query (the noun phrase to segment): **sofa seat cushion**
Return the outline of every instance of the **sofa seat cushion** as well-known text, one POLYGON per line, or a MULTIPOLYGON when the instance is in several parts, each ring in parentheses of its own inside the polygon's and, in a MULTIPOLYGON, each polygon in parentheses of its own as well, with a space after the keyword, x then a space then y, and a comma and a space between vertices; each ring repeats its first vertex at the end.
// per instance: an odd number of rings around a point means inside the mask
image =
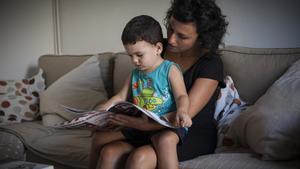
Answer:
POLYGON ((33 153, 43 158, 57 163, 66 166, 70 166, 74 168, 85 168, 88 164, 88 155, 90 147, 91 137, 92 133, 90 130, 78 129, 56 129, 48 127, 42 125, 41 121, 37 121, 33 122, 26 122, 18 124, 12 125, 0 126, 0 130, 11 133, 19 137, 22 141, 26 148, 33 153))
POLYGON ((298 169, 300 166, 300 159, 298 160, 279 162, 281 161, 264 161, 260 160, 253 155, 254 154, 244 153, 218 153, 220 154, 215 154, 200 156, 194 159, 180 163, 180 169, 259 169, 298 169))

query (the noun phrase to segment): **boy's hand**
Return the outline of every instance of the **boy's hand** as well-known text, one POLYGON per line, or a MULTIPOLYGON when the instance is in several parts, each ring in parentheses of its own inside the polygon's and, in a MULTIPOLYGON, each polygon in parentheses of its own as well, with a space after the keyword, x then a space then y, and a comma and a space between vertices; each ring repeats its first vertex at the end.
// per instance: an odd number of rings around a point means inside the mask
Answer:
POLYGON ((185 113, 178 113, 177 111, 176 118, 176 124, 181 127, 191 127, 192 123, 192 121, 189 115, 185 113))

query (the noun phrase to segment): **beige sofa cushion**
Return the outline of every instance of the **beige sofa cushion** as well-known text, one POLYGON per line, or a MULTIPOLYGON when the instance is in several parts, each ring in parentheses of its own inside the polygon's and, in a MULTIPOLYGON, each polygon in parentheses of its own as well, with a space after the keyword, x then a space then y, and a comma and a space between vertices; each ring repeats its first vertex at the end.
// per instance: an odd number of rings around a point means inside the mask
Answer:
POLYGON ((218 154, 204 155, 188 161, 182 162, 180 164, 180 169, 298 169, 300 166, 300 162, 299 160, 289 161, 279 162, 281 161, 264 161, 260 160, 253 155, 254 154, 242 153, 220 153, 218 154))
POLYGON ((222 59, 224 64, 224 68, 225 74, 231 76, 235 83, 238 91, 242 99, 248 103, 252 104, 262 95, 263 95, 270 85, 272 85, 288 68, 295 61, 300 58, 300 48, 290 49, 280 49, 254 48, 250 48, 234 46, 227 46, 225 49, 221 50, 222 54, 222 59))
POLYGON ((49 55, 44 55, 40 57, 38 61, 39 67, 43 69, 44 71, 46 87, 50 86, 52 83, 62 76, 78 66, 86 60, 92 56, 93 55, 55 55, 47 54, 49 55))
POLYGON ((263 159, 270 160, 287 160, 299 157, 300 155, 300 60, 299 60, 293 64, 284 75, 280 77, 254 105, 250 107, 235 120, 232 125, 232 131, 234 135, 240 142, 243 146, 248 146, 263 157, 263 159))
POLYGON ((57 80, 48 87, 45 92, 42 93, 40 101, 40 107, 44 125, 51 126, 64 121, 73 119, 76 115, 65 110, 62 106, 63 105, 74 107, 81 109, 91 109, 101 102, 107 99, 107 94, 102 80, 102 76, 100 68, 100 64, 101 60, 99 60, 98 54, 89 58, 83 63, 57 80))
MULTIPOLYGON (((27 149, 26 154, 26 159, 28 159, 27 153, 34 154, 39 157, 41 161, 37 161, 35 162, 50 164, 59 164, 64 166, 61 169, 71 168, 80 169, 86 169, 88 165, 88 152, 89 154, 92 133, 90 130, 82 129, 71 129, 63 130, 45 126, 39 121, 30 122, 22 123, 14 125, 9 125, 0 127, 0 131, 4 130, 7 132, 14 134, 21 139, 27 149)), ((29 159, 30 160, 38 160, 36 159, 29 159)), ((57 168, 57 166, 54 167, 57 168)))
POLYGON ((134 66, 131 61, 129 56, 125 53, 124 52, 120 52, 115 54, 115 63, 113 75, 114 83, 113 85, 114 93, 116 93, 120 91, 122 86, 123 86, 126 79, 130 74, 134 66))

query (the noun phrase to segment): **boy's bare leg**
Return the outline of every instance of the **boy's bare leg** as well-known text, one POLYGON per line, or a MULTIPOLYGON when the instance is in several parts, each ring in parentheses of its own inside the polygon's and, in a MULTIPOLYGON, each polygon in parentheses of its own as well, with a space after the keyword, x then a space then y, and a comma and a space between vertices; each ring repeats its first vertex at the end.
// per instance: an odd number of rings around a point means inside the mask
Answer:
POLYGON ((129 154, 134 148, 133 146, 123 141, 114 141, 116 142, 109 143, 103 146, 103 147, 101 150, 100 155, 98 161, 97 169, 119 169, 124 168, 126 161, 127 158, 129 154))
POLYGON ((89 162, 88 169, 95 169, 97 165, 100 151, 103 146, 108 143, 115 141, 124 139, 124 137, 122 133, 120 132, 112 132, 110 131, 104 132, 100 131, 102 132, 94 132, 92 140, 91 145, 89 156, 89 162))
POLYGON ((157 165, 158 169, 179 169, 179 164, 177 154, 177 145, 179 141, 178 135, 175 133, 171 131, 163 131, 157 134, 152 137, 152 141, 154 148, 156 152, 157 158, 157 165))

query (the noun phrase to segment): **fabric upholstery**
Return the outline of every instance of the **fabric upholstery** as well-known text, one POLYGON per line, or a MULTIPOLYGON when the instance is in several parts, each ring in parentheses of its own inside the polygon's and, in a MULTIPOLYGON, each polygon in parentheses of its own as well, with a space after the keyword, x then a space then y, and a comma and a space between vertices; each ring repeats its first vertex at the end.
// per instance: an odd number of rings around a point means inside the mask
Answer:
POLYGON ((50 86, 52 83, 62 76, 78 66, 86 60, 92 56, 93 55, 55 55, 47 54, 49 55, 44 55, 39 58, 38 63, 39 67, 43 69, 45 74, 46 83, 46 87, 50 86))
POLYGON ((15 135, 11 133, 5 132, 0 132, 0 164, 3 162, 11 160, 20 160, 20 161, 24 160, 24 154, 25 152, 23 144, 19 138, 15 135))
POLYGON ((282 161, 284 162, 277 161, 273 162, 269 161, 262 161, 252 154, 244 153, 218 153, 220 154, 215 154, 200 156, 192 160, 187 161, 180 163, 180 169, 298 169, 300 166, 300 161, 295 160, 293 161, 282 161))
POLYGON ((300 60, 298 60, 278 79, 256 103, 247 110, 233 122, 232 127, 233 133, 243 146, 248 146, 254 150, 258 154, 262 155, 263 159, 270 160, 287 160, 296 158, 300 156, 300 82, 300 60))
POLYGON ((115 94, 116 93, 121 90, 121 88, 123 85, 126 79, 130 74, 130 73, 134 66, 133 65, 131 61, 129 56, 125 53, 116 53, 115 56, 115 66, 113 74, 114 84, 113 90, 115 94))
POLYGON ((77 115, 64 109, 62 105, 73 107, 81 109, 92 109, 98 104, 106 100, 107 98, 107 94, 102 80, 102 76, 100 68, 100 61, 98 60, 98 56, 92 56, 83 63, 57 80, 48 87, 45 92, 42 93, 40 105, 43 118, 44 125, 51 126, 64 121, 61 120, 71 120, 77 115), (49 119, 48 118, 47 114, 54 114, 62 118, 58 121, 53 121, 53 118, 49 119))
POLYGON ((239 92, 241 99, 250 104, 252 104, 262 95, 263 95, 270 85, 272 85, 288 68, 295 61, 300 58, 300 48, 282 49, 272 48, 274 49, 262 48, 251 48, 232 46, 227 46, 226 48, 221 50, 222 58, 224 66, 225 75, 230 75, 235 82, 236 87, 239 92))
POLYGON ((0 80, 0 124, 15 123, 20 123, 20 122, 36 120, 39 115, 39 100, 41 92, 43 92, 45 88, 45 81, 43 75, 43 71, 41 68, 38 73, 34 76, 30 78, 21 80, 0 80))
MULTIPOLYGON (((91 130, 75 129, 74 130, 70 129, 63 130, 45 126, 39 121, 32 122, 22 123, 22 125, 17 124, 15 125, 4 126, 0 131, 4 129, 9 132, 20 138, 28 150, 38 155, 44 159, 58 163, 64 165, 71 166, 71 168, 86 168, 88 164, 88 156, 91 140, 91 130)), ((47 163, 52 164, 52 162, 47 163)))

